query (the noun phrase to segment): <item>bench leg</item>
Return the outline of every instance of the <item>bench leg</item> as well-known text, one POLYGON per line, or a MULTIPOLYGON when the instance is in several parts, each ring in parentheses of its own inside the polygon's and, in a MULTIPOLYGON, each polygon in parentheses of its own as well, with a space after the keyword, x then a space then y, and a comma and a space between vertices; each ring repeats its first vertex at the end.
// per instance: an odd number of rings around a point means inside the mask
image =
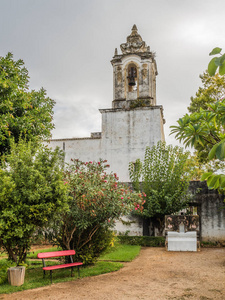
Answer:
POLYGON ((71 277, 73 277, 73 267, 71 267, 71 277))
POLYGON ((80 277, 80 270, 78 265, 78 277, 80 277))
POLYGON ((50 270, 51 284, 52 282, 52 270, 50 270))
POLYGON ((43 278, 45 278, 45 270, 43 270, 43 278))

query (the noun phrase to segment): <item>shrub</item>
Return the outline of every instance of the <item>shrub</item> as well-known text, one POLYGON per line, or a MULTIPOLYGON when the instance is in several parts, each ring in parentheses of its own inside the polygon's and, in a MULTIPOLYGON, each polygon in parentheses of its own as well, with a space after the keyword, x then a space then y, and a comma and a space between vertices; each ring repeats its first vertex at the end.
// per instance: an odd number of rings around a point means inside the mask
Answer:
POLYGON ((151 247, 164 247, 165 245, 165 238, 163 237, 142 236, 135 236, 119 235, 118 238, 121 244, 136 245, 151 247))
POLYGON ((0 245, 8 254, 9 258, 18 264, 23 262, 26 258, 27 252, 30 248, 31 240, 32 235, 38 226, 43 226, 57 213, 66 208, 67 194, 67 187, 64 185, 61 165, 63 161, 63 157, 57 149, 53 152, 41 146, 34 148, 31 142, 27 142, 20 140, 18 144, 11 143, 11 152, 7 157, 7 161, 2 160, 2 165, 0 168, 0 245))
POLYGON ((83 254, 83 261, 89 263, 94 261, 105 248, 110 241, 110 234, 109 229, 114 226, 114 220, 119 218, 120 216, 128 213, 134 210, 142 210, 143 201, 141 193, 133 192, 127 187, 118 182, 118 178, 116 174, 109 174, 105 171, 109 166, 106 161, 92 162, 85 163, 78 160, 73 160, 71 165, 68 166, 65 172, 65 183, 68 187, 70 195, 69 198, 69 211, 66 212, 55 221, 49 233, 50 241, 60 246, 64 249, 74 249, 81 259, 83 254))

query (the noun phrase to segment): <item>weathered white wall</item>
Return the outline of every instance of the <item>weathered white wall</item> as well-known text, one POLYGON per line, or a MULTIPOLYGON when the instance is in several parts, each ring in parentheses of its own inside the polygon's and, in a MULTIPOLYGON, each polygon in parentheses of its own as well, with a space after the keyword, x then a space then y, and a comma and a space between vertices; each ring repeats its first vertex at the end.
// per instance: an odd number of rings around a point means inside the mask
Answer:
POLYGON ((134 162, 139 158, 143 160, 145 152, 147 146, 152 146, 160 140, 164 140, 163 126, 161 121, 162 119, 161 106, 151 107, 138 108, 131 110, 108 109, 100 110, 102 114, 102 157, 108 160, 109 163, 113 172, 117 172, 121 182, 129 182, 128 166, 130 162, 134 162))
POLYGON ((45 144, 54 149, 57 147, 65 151, 65 161, 66 163, 70 163, 71 159, 79 159, 86 162, 87 161, 98 161, 101 156, 101 138, 73 138, 71 139, 59 139, 51 140, 49 143, 45 142, 45 144))
POLYGON ((77 158, 83 161, 97 161, 101 158, 106 159, 110 165, 110 171, 117 173, 121 182, 129 182, 128 166, 130 162, 134 162, 139 158, 143 160, 146 147, 154 145, 160 140, 164 140, 163 124, 162 117, 162 106, 156 106, 152 107, 137 108, 132 110, 112 109, 106 109, 100 110, 102 115, 102 130, 101 137, 97 138, 62 139, 52 140, 50 141, 49 146, 53 148, 58 146, 65 151, 65 161, 69 163, 71 159, 77 158))
POLYGON ((220 194, 214 190, 209 190, 205 181, 204 182, 196 181, 191 181, 190 184, 189 189, 193 196, 192 204, 197 206, 197 212, 200 218, 200 233, 202 241, 219 241, 225 243, 225 217, 224 200, 224 196, 220 194))
POLYGON ((142 236, 143 234, 143 227, 142 220, 135 216, 124 216, 119 219, 121 220, 116 221, 115 227, 114 229, 118 235, 120 233, 124 234, 128 234, 130 236, 142 236))
POLYGON ((216 195, 212 195, 208 194, 210 195, 205 195, 202 200, 201 215, 201 225, 202 231, 201 229, 202 239, 204 241, 224 241, 225 243, 225 211, 223 207, 224 203, 219 195, 215 196, 216 195))

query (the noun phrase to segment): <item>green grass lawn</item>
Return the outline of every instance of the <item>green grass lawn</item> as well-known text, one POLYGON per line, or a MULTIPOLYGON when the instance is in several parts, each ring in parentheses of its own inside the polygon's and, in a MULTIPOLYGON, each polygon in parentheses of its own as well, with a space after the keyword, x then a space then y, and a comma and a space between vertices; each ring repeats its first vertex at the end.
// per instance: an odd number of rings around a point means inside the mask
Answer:
POLYGON ((117 242, 114 247, 107 251, 102 255, 100 256, 99 260, 106 261, 112 261, 127 262, 131 261, 139 254, 141 247, 142 246, 134 245, 127 245, 123 244, 123 245, 117 242))
MULTIPOLYGON (((122 245, 116 242, 114 247, 111 248, 100 257, 98 262, 92 266, 85 266, 80 268, 80 278, 94 276, 115 271, 116 271, 123 267, 123 264, 120 262, 125 262, 130 261, 138 255, 140 251, 140 246, 122 245)), ((48 271, 46 275, 44 280, 43 278, 42 261, 33 261, 29 258, 37 258, 37 253, 42 252, 53 251, 57 251, 58 248, 48 248, 50 249, 39 250, 29 254, 28 267, 26 270, 25 281, 23 285, 18 287, 13 286, 9 285, 6 279, 6 275, 4 272, 0 272, 0 281, 2 278, 2 283, 0 286, 0 294, 7 293, 11 293, 24 290, 45 286, 51 284, 49 272, 48 271)), ((74 277, 71 277, 70 268, 66 269, 62 269, 53 271, 53 282, 55 283, 69 281, 73 280, 77 280, 78 274, 76 268, 74 268, 74 277)), ((7 264, 7 267, 9 267, 7 260, 3 258, 4 259, 0 259, 0 268, 7 264)), ((54 262, 50 262, 50 261, 46 263, 46 265, 57 264, 54 262)))

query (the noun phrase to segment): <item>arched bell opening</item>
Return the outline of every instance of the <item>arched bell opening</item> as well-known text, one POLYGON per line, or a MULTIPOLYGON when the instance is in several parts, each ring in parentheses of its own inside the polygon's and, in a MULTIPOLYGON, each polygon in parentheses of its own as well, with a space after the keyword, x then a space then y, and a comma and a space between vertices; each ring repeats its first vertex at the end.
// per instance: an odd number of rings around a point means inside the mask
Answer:
POLYGON ((132 63, 128 65, 127 74, 128 74, 127 78, 128 92, 138 91, 137 90, 137 68, 135 64, 133 63, 132 63))

